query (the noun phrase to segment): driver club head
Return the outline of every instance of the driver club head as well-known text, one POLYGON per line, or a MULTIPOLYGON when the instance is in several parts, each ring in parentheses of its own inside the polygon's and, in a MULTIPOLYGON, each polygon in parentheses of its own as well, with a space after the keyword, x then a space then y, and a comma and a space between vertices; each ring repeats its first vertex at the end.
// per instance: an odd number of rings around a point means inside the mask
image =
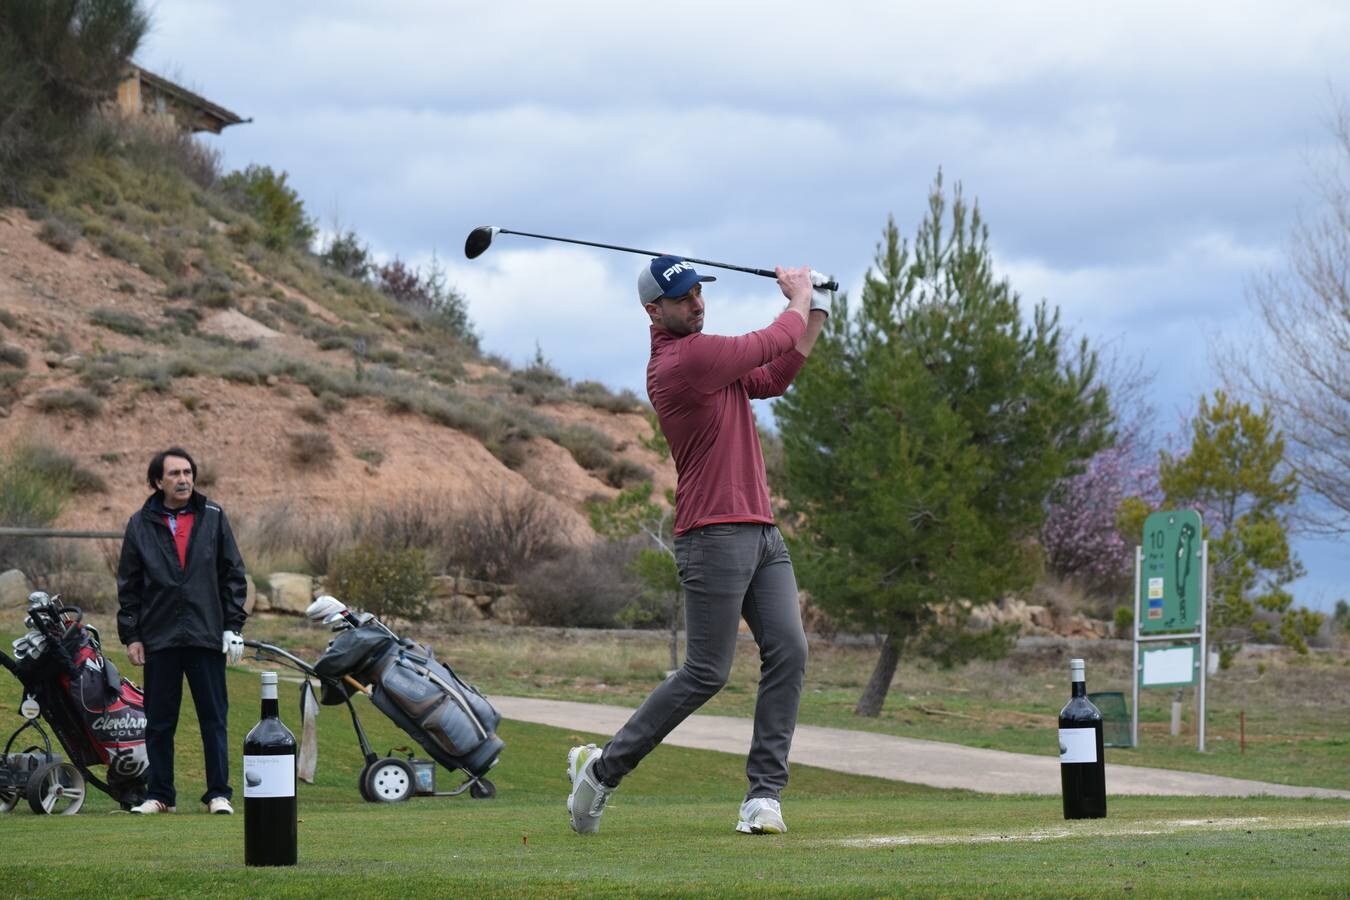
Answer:
POLYGON ((468 259, 475 259, 488 249, 494 237, 502 230, 496 226, 478 226, 471 231, 465 241, 465 254, 468 259))

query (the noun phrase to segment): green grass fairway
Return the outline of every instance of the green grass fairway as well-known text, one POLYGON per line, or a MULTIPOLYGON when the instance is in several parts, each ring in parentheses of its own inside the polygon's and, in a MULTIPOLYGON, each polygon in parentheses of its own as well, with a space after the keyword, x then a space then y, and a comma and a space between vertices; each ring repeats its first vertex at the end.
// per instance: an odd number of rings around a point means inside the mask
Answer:
MULTIPOLYGON (((297 896, 708 895, 1032 895, 1089 896, 1126 891, 1149 895, 1343 895, 1350 890, 1350 801, 1112 798, 1108 820, 1065 823, 1056 798, 995 797, 861 778, 798 765, 783 804, 791 832, 774 838, 737 835, 732 829, 744 782, 741 758, 712 752, 660 747, 616 794, 599 836, 579 838, 566 826, 564 758, 571 743, 602 737, 507 721, 500 730, 508 746, 494 774, 498 799, 428 798, 383 807, 361 802, 354 783, 361 760, 343 707, 325 707, 319 718, 319 774, 316 785, 301 785, 300 866, 284 870, 253 870, 243 867, 243 817, 210 817, 201 812, 201 754, 189 701, 180 726, 178 766, 179 813, 145 819, 115 812, 112 802, 96 791, 78 817, 36 817, 23 805, 0 820, 6 848, 0 859, 0 894, 28 896, 68 895, 92 889, 116 896, 297 896)), ((231 670, 231 743, 237 749, 257 715, 257 673, 231 670)), ((405 736, 362 700, 361 714, 379 751, 407 743, 405 736)), ((294 685, 283 689, 283 716, 296 726, 294 685)), ((6 694, 0 725, 18 721, 6 694)), ((440 770, 441 788, 458 781, 440 770)))

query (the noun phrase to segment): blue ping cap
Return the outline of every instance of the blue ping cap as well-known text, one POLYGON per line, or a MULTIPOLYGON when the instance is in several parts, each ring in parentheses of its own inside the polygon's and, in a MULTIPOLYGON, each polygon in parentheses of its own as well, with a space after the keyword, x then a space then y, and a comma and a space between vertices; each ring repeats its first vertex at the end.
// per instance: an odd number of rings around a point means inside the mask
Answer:
POLYGON ((663 255, 654 259, 640 271, 638 278, 638 290, 640 301, 643 305, 657 301, 663 298, 673 298, 682 296, 690 291, 696 283, 715 281, 715 276, 699 275, 691 263, 678 256, 663 255))

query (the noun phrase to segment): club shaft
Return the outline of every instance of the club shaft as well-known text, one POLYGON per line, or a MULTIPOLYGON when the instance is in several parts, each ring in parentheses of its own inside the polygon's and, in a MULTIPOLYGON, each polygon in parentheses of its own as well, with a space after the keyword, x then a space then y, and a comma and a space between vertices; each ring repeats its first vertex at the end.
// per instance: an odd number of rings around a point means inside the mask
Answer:
MULTIPOLYGON (((680 254, 669 254, 664 251, 655 251, 632 248, 584 240, 517 231, 505 228, 498 228, 499 233, 515 235, 588 246, 653 257, 668 255, 676 255, 689 262, 771 278, 777 278, 776 271, 747 267, 691 257, 680 254)), ((838 290, 837 282, 831 281, 819 287, 832 291, 838 290)))

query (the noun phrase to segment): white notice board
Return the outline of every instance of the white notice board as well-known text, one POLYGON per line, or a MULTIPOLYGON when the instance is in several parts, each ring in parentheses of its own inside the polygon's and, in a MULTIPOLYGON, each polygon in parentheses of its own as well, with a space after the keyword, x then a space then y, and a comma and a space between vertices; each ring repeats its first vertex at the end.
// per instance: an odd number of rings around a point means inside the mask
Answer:
POLYGON ((1142 665, 1140 675, 1140 687, 1188 686, 1196 683, 1196 645, 1190 645, 1157 649, 1146 649, 1142 651, 1142 665))

